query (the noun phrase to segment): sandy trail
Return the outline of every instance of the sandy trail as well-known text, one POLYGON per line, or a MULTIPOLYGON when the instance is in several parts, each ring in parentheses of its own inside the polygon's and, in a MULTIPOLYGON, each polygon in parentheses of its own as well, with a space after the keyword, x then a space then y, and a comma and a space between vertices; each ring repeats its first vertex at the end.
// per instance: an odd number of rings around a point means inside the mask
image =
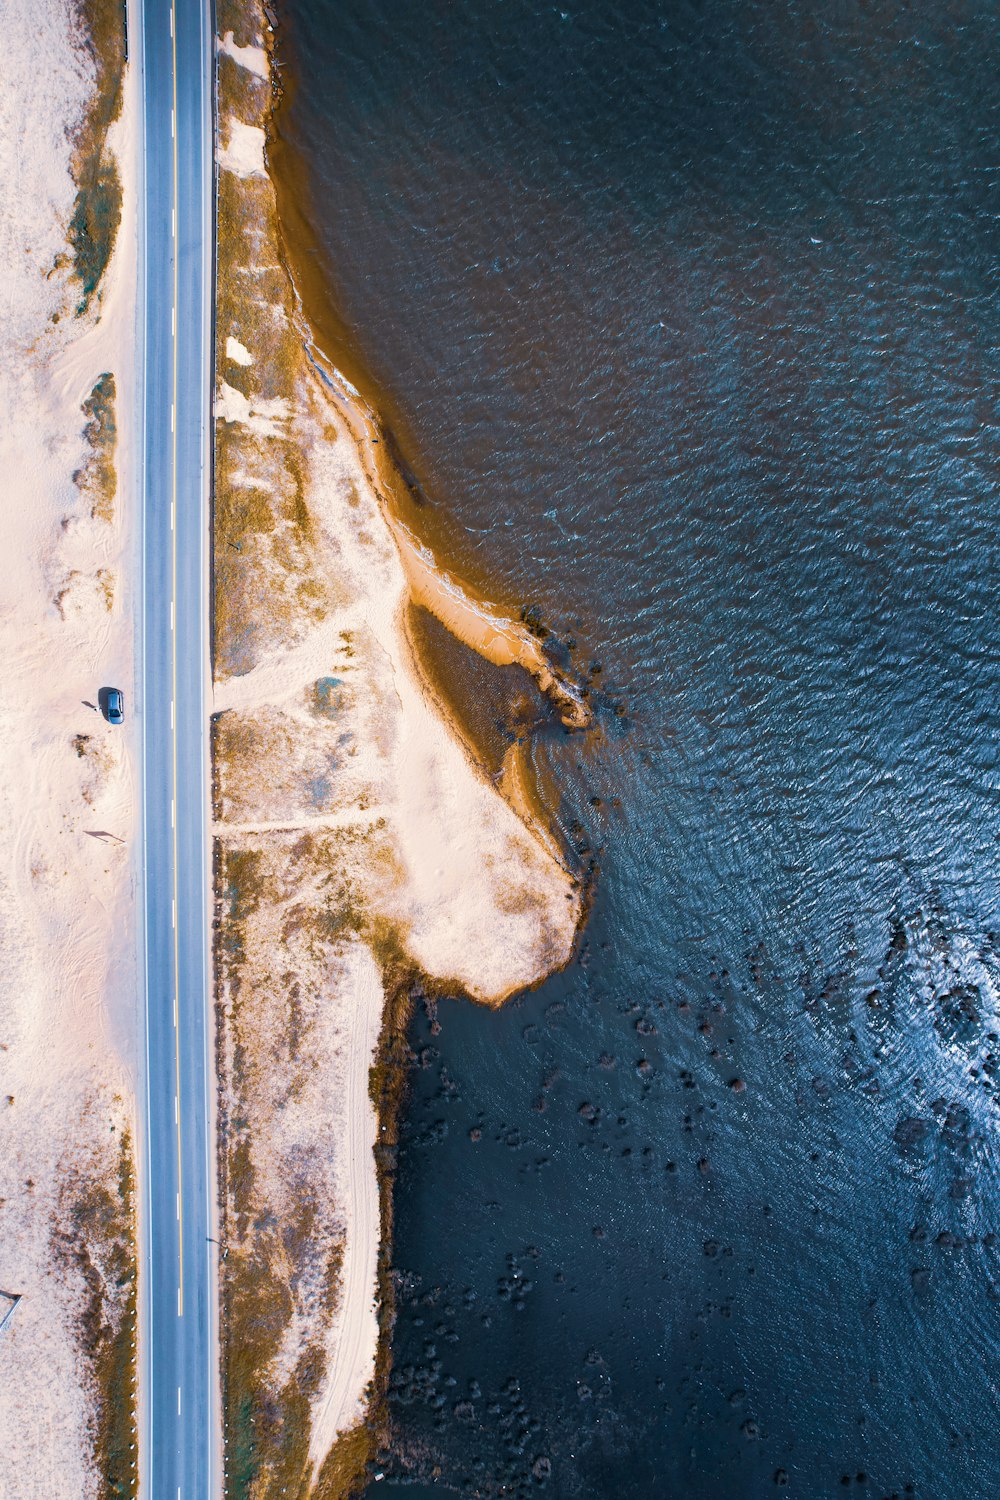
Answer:
POLYGON ((309 817, 305 816, 289 820, 268 820, 252 822, 217 822, 212 825, 213 835, 219 837, 237 837, 277 833, 291 833, 304 831, 335 830, 367 827, 385 817, 388 809, 377 807, 365 809, 344 808, 332 813, 309 817))

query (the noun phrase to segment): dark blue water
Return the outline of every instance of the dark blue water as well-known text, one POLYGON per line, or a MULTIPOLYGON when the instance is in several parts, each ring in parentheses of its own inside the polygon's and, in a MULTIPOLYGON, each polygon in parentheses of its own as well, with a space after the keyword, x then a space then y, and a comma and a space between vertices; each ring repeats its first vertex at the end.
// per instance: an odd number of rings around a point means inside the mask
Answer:
POLYGON ((660 4, 296 0, 281 43, 299 83, 280 127, 305 164, 311 214, 351 360, 365 369, 426 497, 425 527, 453 561, 507 604, 535 603, 596 684, 597 732, 540 748, 563 782, 565 826, 601 863, 596 903, 579 963, 498 1016, 452 1001, 419 1020, 396 1203, 399 1304, 391 1401, 395 1445, 372 1495, 408 1478, 418 1494, 679 1497, 890 1495, 959 1500, 1000 1495, 998 1348, 1000 1281, 1000 837, 997 409, 1000 19, 996 5, 953 1, 660 4))

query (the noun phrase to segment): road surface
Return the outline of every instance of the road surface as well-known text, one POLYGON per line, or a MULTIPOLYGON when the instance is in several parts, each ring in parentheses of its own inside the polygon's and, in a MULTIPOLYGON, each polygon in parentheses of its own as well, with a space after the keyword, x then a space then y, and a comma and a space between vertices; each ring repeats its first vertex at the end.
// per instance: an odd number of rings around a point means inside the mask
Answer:
POLYGON ((145 1085, 142 1163, 140 1293, 140 1470, 143 1495, 152 1500, 211 1500, 219 1493, 221 1462, 217 1343, 212 1034, 209 976, 208 764, 206 693, 209 670, 207 616, 212 361, 214 21, 211 0, 128 0, 130 58, 141 79, 144 176, 140 186, 139 314, 143 540, 142 665, 138 710, 141 715, 144 861, 145 1085))

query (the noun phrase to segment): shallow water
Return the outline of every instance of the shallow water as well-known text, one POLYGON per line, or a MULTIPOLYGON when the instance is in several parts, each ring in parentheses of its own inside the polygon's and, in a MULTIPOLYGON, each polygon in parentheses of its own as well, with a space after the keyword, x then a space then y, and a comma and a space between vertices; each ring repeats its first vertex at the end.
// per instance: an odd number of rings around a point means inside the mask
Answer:
POLYGON ((376 393, 425 498, 424 530, 500 603, 534 603, 594 683, 599 731, 542 742, 563 786, 566 829, 600 858, 598 895, 579 963, 500 1015, 451 1002, 413 1028, 418 1059, 400 1163, 395 1258, 401 1284, 391 1405, 398 1443, 373 1494, 411 1476, 417 1493, 731 1498, 852 1493, 964 1500, 1000 1492, 995 1364, 1000 1286, 997 1087, 1000 1017, 997 539, 997 9, 991 4, 575 4, 565 10, 512 0, 453 5, 302 0, 287 6, 281 52, 297 82, 280 128, 302 162, 319 254, 343 327, 343 360, 376 393))

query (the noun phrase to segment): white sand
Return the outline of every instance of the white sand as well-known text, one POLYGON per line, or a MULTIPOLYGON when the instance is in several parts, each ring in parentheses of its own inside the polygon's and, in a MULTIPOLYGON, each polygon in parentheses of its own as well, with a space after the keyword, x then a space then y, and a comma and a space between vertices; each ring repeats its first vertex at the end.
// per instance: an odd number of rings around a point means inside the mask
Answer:
POLYGON ((113 1167, 122 1130, 132 1125, 135 1054, 134 771, 131 730, 112 730, 83 700, 93 702, 102 683, 132 688, 133 529, 121 506, 133 477, 126 462, 119 470, 119 499, 114 522, 95 521, 71 478, 85 457, 81 403, 102 371, 114 371, 118 385, 119 452, 127 455, 131 361, 135 162, 131 86, 113 137, 123 174, 127 209, 100 316, 73 317, 79 290, 54 263, 63 252, 75 191, 68 169, 72 134, 93 84, 92 66, 71 31, 69 0, 37 0, 31 7, 0 0, 6 83, 0 94, 0 264, 3 290, 0 294, 0 515, 5 542, 0 595, 0 882, 0 1289, 22 1297, 0 1339, 0 1496, 5 1500, 49 1500, 95 1493, 88 1432, 92 1395, 77 1333, 83 1283, 53 1257, 52 1235, 68 1227, 65 1178, 70 1165, 97 1176, 113 1167), (109 612, 98 574, 114 589, 109 612), (74 736, 88 736, 78 756, 74 736))
POLYGON ((225 139, 219 150, 218 158, 221 166, 241 177, 264 176, 266 171, 265 164, 265 136, 263 128, 246 124, 231 115, 225 119, 223 132, 225 139))
POLYGON ((235 44, 233 31, 229 29, 218 43, 219 51, 228 55, 239 65, 262 79, 269 79, 269 68, 267 54, 263 46, 250 44, 243 46, 235 44))
POLYGON ((226 352, 228 358, 241 367, 249 367, 253 362, 253 357, 241 342, 230 335, 226 341, 226 352))
MULTIPOLYGON (((216 415, 221 421, 244 424, 260 437, 271 437, 280 435, 289 417, 289 404, 285 398, 279 397, 263 399, 253 403, 242 393, 223 381, 219 386, 216 395, 216 415)), ((245 364, 254 363, 252 354, 245 364)))

